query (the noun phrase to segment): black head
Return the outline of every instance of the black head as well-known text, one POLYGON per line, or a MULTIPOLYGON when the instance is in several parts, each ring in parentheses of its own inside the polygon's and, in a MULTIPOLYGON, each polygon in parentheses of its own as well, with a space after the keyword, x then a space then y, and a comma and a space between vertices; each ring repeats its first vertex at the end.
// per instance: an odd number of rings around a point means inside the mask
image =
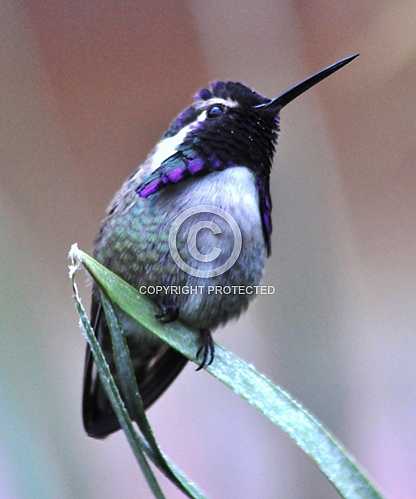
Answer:
POLYGON ((178 145, 182 150, 191 149, 206 164, 213 168, 224 168, 231 165, 245 165, 258 174, 269 175, 279 129, 280 112, 283 107, 307 90, 354 59, 358 54, 343 59, 293 86, 274 99, 266 98, 239 82, 214 81, 208 88, 201 89, 195 96, 192 105, 183 111, 171 124, 163 138, 178 136, 178 145))
POLYGON ((198 91, 191 106, 186 109, 173 121, 163 138, 175 136, 183 130, 190 129, 184 138, 183 146, 191 147, 198 152, 198 156, 210 163, 213 168, 222 168, 232 165, 244 165, 258 171, 269 171, 270 169, 279 128, 279 113, 265 113, 259 110, 257 106, 265 105, 271 101, 241 83, 229 81, 215 81, 208 87, 198 91))

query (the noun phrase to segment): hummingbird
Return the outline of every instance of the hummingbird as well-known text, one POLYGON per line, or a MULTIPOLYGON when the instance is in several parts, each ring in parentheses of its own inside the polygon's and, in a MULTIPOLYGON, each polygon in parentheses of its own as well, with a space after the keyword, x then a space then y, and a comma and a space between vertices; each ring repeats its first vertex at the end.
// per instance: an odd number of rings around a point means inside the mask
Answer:
MULTIPOLYGON (((111 201, 94 243, 94 257, 134 287, 144 289, 160 310, 157 316, 161 322, 179 320, 199 331, 200 345, 197 356, 200 361, 199 369, 206 367, 214 360, 215 352, 212 333, 217 327, 239 316, 248 306, 255 293, 221 292, 225 288, 251 289, 260 283, 266 259, 271 254, 272 206, 270 191, 270 175, 280 127, 280 112, 291 101, 356 58, 358 53, 340 60, 296 84, 271 100, 238 81, 217 81, 198 91, 191 104, 176 117, 142 164, 131 174, 111 201), (180 216, 183 223, 174 236, 175 251, 172 251, 172 228, 180 216), (227 263, 235 249, 236 237, 239 243, 231 265, 227 263), (158 293, 149 293, 157 286, 165 291, 158 293)), ((185 366, 187 359, 149 332, 116 307, 116 312, 129 348, 145 410, 164 392, 185 366)), ((88 435, 95 438, 104 438, 120 428, 100 380, 88 345, 85 360, 82 410, 84 427, 88 435)), ((111 338, 97 287, 93 286, 90 318, 111 370, 115 371, 112 355, 111 338)))

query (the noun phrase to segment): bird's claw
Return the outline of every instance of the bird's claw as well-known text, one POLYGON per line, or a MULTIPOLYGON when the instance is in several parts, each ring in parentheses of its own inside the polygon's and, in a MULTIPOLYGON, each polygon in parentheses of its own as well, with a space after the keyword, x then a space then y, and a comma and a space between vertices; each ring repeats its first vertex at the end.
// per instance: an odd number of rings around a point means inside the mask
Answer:
POLYGON ((211 365, 214 360, 215 356, 215 347, 213 339, 211 333, 209 329, 202 329, 200 332, 200 339, 201 345, 198 350, 196 357, 199 358, 202 354, 202 360, 198 367, 196 371, 200 370, 211 365))
POLYGON ((161 312, 155 315, 155 318, 159 320, 160 322, 165 323, 173 322, 174 321, 178 318, 179 314, 179 308, 176 306, 162 305, 160 306, 161 312))

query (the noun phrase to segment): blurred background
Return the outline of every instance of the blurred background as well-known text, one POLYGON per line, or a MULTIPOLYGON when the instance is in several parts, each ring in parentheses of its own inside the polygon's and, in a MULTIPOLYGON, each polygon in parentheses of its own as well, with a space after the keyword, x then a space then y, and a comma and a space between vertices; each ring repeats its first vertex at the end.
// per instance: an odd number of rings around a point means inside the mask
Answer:
MULTIPOLYGON (((67 1, 19 2, 3 0, 0 5, 1 110, 0 129, 0 314, 0 498, 84 499, 149 498, 149 491, 121 432, 101 442, 87 438, 81 425, 80 404, 84 349, 67 277, 67 251, 74 240, 89 252, 105 207, 123 180, 145 156, 175 115, 186 105, 196 89, 215 78, 240 80, 271 97, 298 80, 350 53, 360 51, 362 57, 294 102, 282 114, 280 145, 272 176, 274 211, 273 253, 263 282, 277 286, 277 295, 259 297, 245 316, 219 333, 216 339, 252 363, 294 395, 342 440, 390 499, 413 499, 416 490, 415 377, 415 225, 416 3, 410 0, 349 2, 264 0, 182 1, 67 1)), ((326 480, 290 439, 214 379, 189 367, 148 413, 163 448, 212 498, 261 498, 328 499, 338 497, 326 480)), ((181 495, 162 479, 168 498, 181 495)), ((88 303, 88 288, 82 290, 88 303)))

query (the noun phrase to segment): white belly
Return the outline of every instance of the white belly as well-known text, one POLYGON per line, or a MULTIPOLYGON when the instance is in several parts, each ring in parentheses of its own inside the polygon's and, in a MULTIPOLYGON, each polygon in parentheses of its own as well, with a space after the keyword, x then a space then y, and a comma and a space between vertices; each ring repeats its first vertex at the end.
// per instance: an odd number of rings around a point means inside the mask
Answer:
MULTIPOLYGON (((246 167, 239 166, 229 168, 222 171, 210 173, 201 177, 189 179, 185 184, 178 184, 177 189, 171 189, 170 195, 166 196, 166 190, 158 201, 159 206, 176 213, 192 207, 197 208, 201 206, 213 206, 225 211, 234 219, 246 241, 256 242, 263 241, 263 237, 258 195, 256 187, 254 174, 246 167)), ((242 250, 249 250, 248 246, 242 250)))
MULTIPOLYGON (((165 198, 171 213, 175 213, 173 219, 183 212, 192 209, 197 212, 199 208, 202 214, 189 217, 188 224, 183 224, 184 232, 183 236, 179 233, 178 244, 183 255, 190 258, 183 258, 198 272, 187 274, 187 286, 202 286, 206 289, 210 286, 253 286, 259 284, 262 276, 266 255, 259 205, 258 193, 256 188, 254 175, 247 167, 233 167, 219 172, 214 172, 198 178, 190 179, 186 184, 171 190, 172 195, 159 197, 158 205, 165 198), (196 262, 189 254, 189 233, 192 227, 207 220, 206 208, 210 206, 221 211, 207 219, 219 225, 221 234, 215 234, 211 227, 200 231, 197 238, 197 250, 199 255, 219 255, 210 262, 196 262), (228 259, 235 246, 236 235, 228 221, 221 216, 221 212, 227 214, 235 223, 241 235, 241 246, 237 258, 228 269, 218 275, 214 274, 228 259), (204 269, 205 275, 198 275, 199 269, 204 269)), ((239 315, 247 306, 253 295, 225 294, 213 294, 197 293, 184 298, 180 307, 182 319, 193 325, 212 328, 219 324, 239 315)))

